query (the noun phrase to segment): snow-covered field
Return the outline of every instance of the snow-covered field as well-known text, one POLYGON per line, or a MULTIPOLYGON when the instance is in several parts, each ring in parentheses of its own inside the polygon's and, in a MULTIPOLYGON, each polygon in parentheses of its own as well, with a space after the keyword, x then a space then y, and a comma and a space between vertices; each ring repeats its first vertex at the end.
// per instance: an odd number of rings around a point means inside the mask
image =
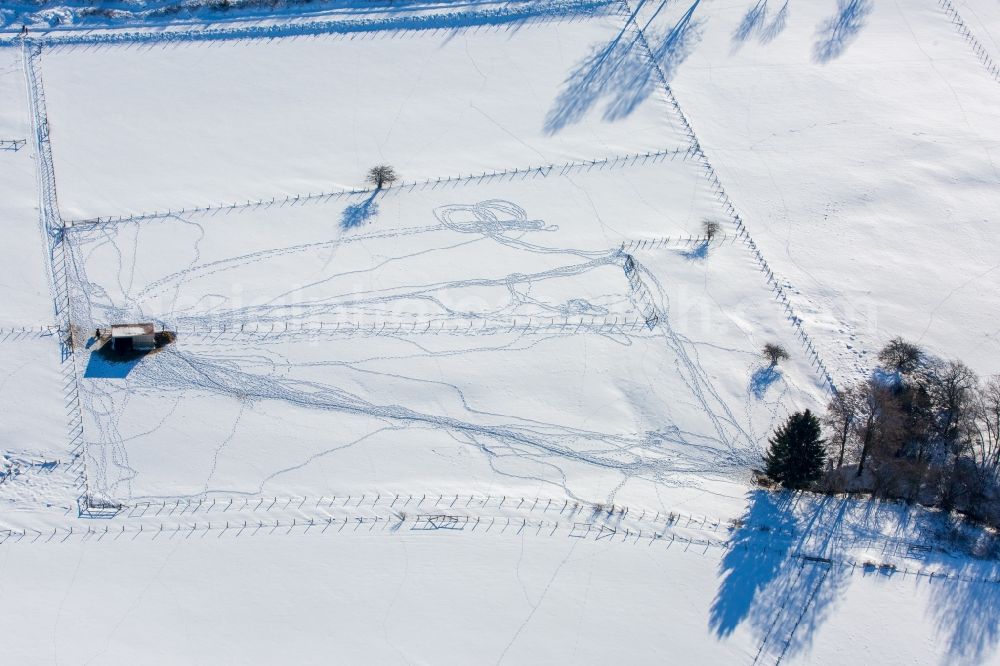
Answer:
POLYGON ((998 661, 1000 576, 985 534, 932 512, 847 498, 799 497, 752 490, 750 479, 774 426, 796 409, 821 410, 834 387, 857 380, 883 342, 901 334, 987 374, 1000 371, 1000 271, 995 214, 1000 208, 1000 79, 994 75, 1000 22, 997 0, 636 0, 626 3, 550 0, 538 3, 319 3, 309 16, 280 6, 271 15, 198 9, 161 24, 129 2, 104 22, 82 18, 78 5, 15 8, 27 20, 64 16, 64 26, 0 35, 0 140, 25 140, 0 153, 0 281, 5 307, 0 314, 0 583, 6 655, 18 663, 921 663, 998 661), (140 320, 177 333, 176 343, 134 362, 110 363, 96 350, 95 329, 140 320), (364 183, 365 171, 377 162, 394 165, 402 180, 385 190, 364 183), (767 341, 785 345, 792 359, 770 369, 758 352, 767 341), (713 239, 703 237, 706 220, 721 225, 713 239))
MULTIPOLYGON (((3 241, 0 245, 0 286, 3 290, 3 307, 0 313, 0 325, 7 327, 38 327, 51 321, 53 308, 51 300, 45 250, 37 213, 36 176, 30 148, 21 147, 16 150, 0 150, 0 179, 3 195, 0 201, 0 224, 3 230, 3 241)), ((30 137, 30 117, 26 102, 25 79, 20 51, 13 49, 0 49, 0 131, 0 140, 25 141, 30 137)))
POLYGON ((64 217, 85 218, 331 191, 358 186, 372 159, 392 163, 408 181, 549 165, 686 146, 686 138, 676 129, 660 93, 633 110, 642 99, 602 99, 603 113, 582 114, 588 101, 563 88, 563 78, 597 48, 614 39, 621 26, 617 16, 589 20, 474 31, 445 39, 431 31, 402 36, 390 31, 353 39, 334 36, 275 42, 265 49, 256 42, 182 45, 151 49, 57 49, 46 61, 50 119, 55 131, 67 137, 53 145, 64 217), (118 121, 136 115, 145 119, 142 125, 118 121))
MULTIPOLYGON (((1000 80, 994 80, 935 2, 768 2, 757 16, 750 13, 753 3, 726 3, 695 15, 682 66, 677 66, 672 86, 718 174, 774 270, 803 292, 794 300, 818 337, 822 353, 846 371, 854 364, 865 367, 860 351, 877 349, 897 334, 919 341, 945 357, 958 356, 986 375, 1000 370, 1000 334, 994 313, 1000 310, 1000 267, 995 250, 997 234, 993 212, 1000 207, 1000 122, 1000 80)), ((657 15, 652 25, 672 26, 684 8, 677 5, 657 15)), ((983 20, 999 7, 997 2, 985 2, 983 20)))

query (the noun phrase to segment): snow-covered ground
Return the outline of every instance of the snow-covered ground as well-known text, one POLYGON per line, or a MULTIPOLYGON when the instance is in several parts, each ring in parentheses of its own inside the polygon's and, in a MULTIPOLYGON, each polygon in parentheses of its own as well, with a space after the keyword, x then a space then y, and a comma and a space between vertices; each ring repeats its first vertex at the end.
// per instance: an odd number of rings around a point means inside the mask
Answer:
POLYGON ((67 412, 62 388, 67 383, 54 334, 34 331, 5 331, 0 347, 0 365, 3 379, 0 383, 0 399, 3 403, 5 416, 0 425, 5 451, 21 455, 40 455, 46 457, 59 457, 66 432, 67 412))
MULTIPOLYGON (((968 38, 971 47, 981 59, 983 54, 977 50, 977 46, 982 49, 995 66, 1000 62, 1000 4, 996 0, 952 0, 949 14, 956 28, 964 38, 968 38)), ((943 6, 948 9, 947 5, 943 6)))
POLYGON ((1000 371, 1000 265, 996 264, 1000 82, 993 73, 1000 17, 996 0, 675 0, 417 3, 319 2, 311 13, 190 7, 174 16, 160 0, 86 18, 80 3, 13 6, 3 18, 33 21, 26 43, 8 29, 0 41, 0 138, 27 142, 0 152, 0 281, 5 307, 0 314, 0 583, 6 656, 17 663, 862 663, 997 663, 1000 593, 995 537, 935 512, 849 498, 794 496, 753 490, 749 481, 774 426, 796 409, 821 410, 832 389, 862 376, 882 342, 901 334, 987 373, 1000 371), (109 363, 97 350, 95 328, 139 320, 178 332, 177 343, 132 363, 109 363), (400 171, 401 181, 381 191, 364 183, 366 168, 384 161, 400 171), (769 369, 758 352, 766 341, 784 344, 792 358, 769 369), (715 239, 703 238, 705 221, 721 225, 715 239))
MULTIPOLYGON (((30 148, 25 144, 17 143, 18 149, 0 149, 0 179, 3 195, 0 199, 0 223, 4 239, 0 246, 0 287, 3 291, 3 307, 0 311, 0 327, 38 327, 51 323, 53 308, 50 293, 47 262, 37 210, 36 176, 30 148)), ((0 140, 23 142, 30 141, 30 116, 26 102, 25 78, 21 52, 14 49, 0 49, 0 131, 0 140)))
MULTIPOLYGON (((803 292, 794 300, 819 338, 823 354, 844 369, 867 367, 860 351, 876 349, 897 334, 919 341, 945 357, 960 357, 984 374, 1000 371, 1000 339, 994 314, 1000 309, 1000 268, 995 251, 998 235, 992 212, 1000 208, 1000 122, 1000 88, 935 3, 767 1, 759 3, 697 3, 686 29, 691 32, 672 74, 672 87, 728 192, 773 269, 803 292)), ((679 24, 685 7, 672 3, 652 20, 664 31, 679 24)))
POLYGON ((590 100, 560 93, 565 74, 617 35, 621 22, 614 16, 562 23, 556 22, 469 32, 445 39, 431 31, 402 36, 392 30, 355 39, 333 36, 275 42, 264 49, 256 42, 230 42, 149 49, 57 49, 45 61, 49 115, 53 130, 66 138, 53 143, 64 217, 68 219, 284 197, 359 186, 373 159, 393 164, 406 180, 461 176, 578 161, 686 146, 686 138, 674 127, 661 93, 631 112, 640 99, 607 99, 603 113, 582 114, 590 100), (136 116, 147 119, 142 125, 116 120, 136 116))
MULTIPOLYGON (((178 528, 161 526, 168 514, 124 524, 96 522, 74 532, 42 530, 6 540, 0 580, 8 600, 0 615, 11 636, 8 654, 19 663, 250 663, 293 662, 436 663, 606 663, 626 658, 631 663, 860 663, 875 659, 885 663, 986 662, 996 639, 996 582, 996 563, 966 563, 937 570, 937 575, 798 556, 816 519, 836 532, 854 514, 841 502, 823 509, 781 506, 769 497, 751 497, 744 525, 732 531, 685 516, 672 519, 668 535, 641 522, 539 510, 497 519, 457 520, 469 510, 402 507, 377 515, 347 517, 337 508, 324 508, 325 518, 281 518, 264 511, 246 519, 223 513, 185 516, 178 528)), ((842 530, 852 543, 864 543, 864 534, 842 530)), ((820 545, 820 553, 836 556, 838 548, 820 545)))

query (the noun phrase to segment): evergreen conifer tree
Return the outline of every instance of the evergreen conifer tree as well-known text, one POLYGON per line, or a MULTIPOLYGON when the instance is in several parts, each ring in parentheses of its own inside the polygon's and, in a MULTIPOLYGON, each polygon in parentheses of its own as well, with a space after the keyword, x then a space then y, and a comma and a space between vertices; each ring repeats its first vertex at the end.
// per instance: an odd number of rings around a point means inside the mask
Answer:
POLYGON ((821 475, 825 461, 824 443, 821 437, 821 428, 819 420, 809 411, 793 413, 784 425, 779 427, 770 441, 770 447, 765 457, 765 472, 769 478, 788 488, 801 489, 816 481, 821 475))

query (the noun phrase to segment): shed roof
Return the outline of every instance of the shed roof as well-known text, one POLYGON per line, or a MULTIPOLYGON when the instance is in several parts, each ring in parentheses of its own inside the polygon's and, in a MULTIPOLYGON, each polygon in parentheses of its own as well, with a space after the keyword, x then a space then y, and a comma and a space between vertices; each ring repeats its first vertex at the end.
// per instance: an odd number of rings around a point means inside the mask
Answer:
POLYGON ((153 335, 155 331, 153 323, 141 323, 137 324, 111 325, 111 334, 112 338, 125 337, 132 337, 144 335, 153 335))

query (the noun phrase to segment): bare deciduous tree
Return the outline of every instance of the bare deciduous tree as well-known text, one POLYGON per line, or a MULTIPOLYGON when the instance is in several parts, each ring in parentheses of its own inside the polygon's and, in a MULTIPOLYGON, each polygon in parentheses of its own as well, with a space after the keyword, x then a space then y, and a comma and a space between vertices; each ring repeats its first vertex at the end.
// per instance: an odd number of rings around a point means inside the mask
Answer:
POLYGON ((827 493, 849 488, 867 490, 875 495, 915 501, 952 511, 957 511, 1000 528, 1000 375, 981 381, 973 370, 958 360, 943 360, 925 352, 918 346, 896 337, 879 354, 882 372, 876 372, 869 379, 832 397, 822 421, 832 436, 828 439, 829 455, 837 463, 818 488, 827 493), (847 482, 840 467, 856 462, 852 482, 847 482))
POLYGON ((705 220, 703 223, 703 232, 707 241, 711 242, 720 230, 720 226, 718 222, 711 220, 705 220))
POLYGON ((856 431, 856 422, 860 415, 862 395, 856 386, 834 394, 828 404, 826 413, 822 421, 835 435, 827 441, 828 445, 832 446, 837 457, 835 468, 839 469, 843 466, 848 445, 856 431))
POLYGON ((970 430, 969 445, 969 452, 979 468, 995 478, 1000 470, 1000 374, 982 383, 976 391, 972 422, 973 426, 970 430))
POLYGON ((918 345, 908 342, 897 336, 886 344, 878 354, 878 358, 885 369, 906 374, 914 371, 922 364, 925 358, 925 353, 918 345))
POLYGON ((773 343, 766 343, 762 349, 762 354, 772 367, 777 365, 781 361, 789 359, 789 355, 786 349, 780 345, 773 343))
POLYGON ((382 189, 385 185, 390 185, 399 178, 392 166, 386 165, 378 165, 369 170, 367 176, 367 181, 375 185, 377 189, 382 189))
POLYGON ((946 453, 957 453, 964 435, 968 435, 979 380, 974 371, 959 360, 934 363, 928 375, 928 392, 936 416, 936 435, 940 442, 950 450, 946 453))
POLYGON ((891 389, 877 380, 871 378, 863 387, 863 398, 860 402, 861 416, 856 422, 857 436, 861 446, 857 472, 857 476, 861 477, 866 461, 874 454, 879 457, 888 452, 897 450, 904 435, 903 420, 895 394, 891 389))

